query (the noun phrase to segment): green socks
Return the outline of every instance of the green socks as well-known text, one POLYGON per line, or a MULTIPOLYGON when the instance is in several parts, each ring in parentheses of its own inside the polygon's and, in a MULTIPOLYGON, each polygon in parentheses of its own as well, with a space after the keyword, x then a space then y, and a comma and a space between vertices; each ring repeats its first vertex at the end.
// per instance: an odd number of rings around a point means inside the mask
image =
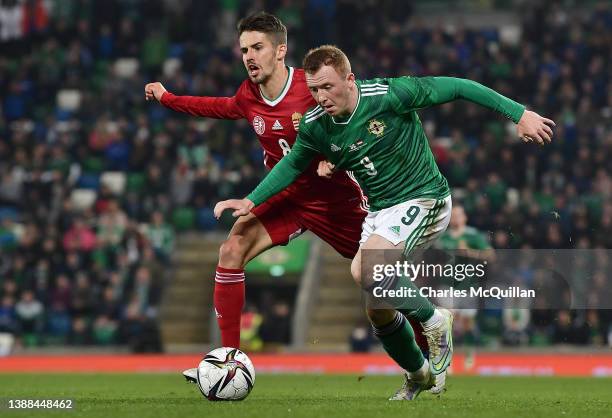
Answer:
POLYGON ((425 360, 418 346, 415 341, 414 332, 411 326, 403 315, 397 312, 395 318, 390 323, 380 327, 374 326, 374 334, 381 340, 383 347, 390 357, 401 367, 409 372, 417 372, 423 365, 425 360))

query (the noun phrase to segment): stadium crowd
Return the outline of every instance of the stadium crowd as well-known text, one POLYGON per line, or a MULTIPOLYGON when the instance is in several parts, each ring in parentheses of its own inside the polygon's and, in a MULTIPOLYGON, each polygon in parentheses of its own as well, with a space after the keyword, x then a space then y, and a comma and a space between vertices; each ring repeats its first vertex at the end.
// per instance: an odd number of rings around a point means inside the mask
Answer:
MULTIPOLYGON (((522 144, 502 118, 474 105, 458 102, 423 111, 421 115, 439 165, 464 206, 471 225, 487 233, 494 248, 612 248, 612 85, 609 74, 612 38, 612 9, 604 2, 588 15, 566 13, 557 2, 536 2, 521 9, 522 37, 515 43, 496 29, 430 28, 395 1, 296 1, 220 2, 141 0, 3 0, 0 4, 0 84, 2 93, 0 115, 0 331, 18 334, 25 344, 54 343, 89 344, 129 343, 139 350, 158 350, 156 310, 172 254, 175 231, 218 229, 211 210, 217 200, 248 194, 263 175, 262 153, 248 122, 230 123, 187 117, 144 101, 144 83, 159 80, 174 94, 205 95, 232 95, 245 76, 235 38, 234 26, 239 17, 263 8, 277 14, 289 27, 289 62, 298 67, 307 48, 323 43, 336 43, 349 53, 357 77, 446 75, 474 79, 557 121, 554 144, 543 149, 522 144)), ((546 342, 605 343, 611 321, 608 310, 568 311, 555 312, 545 335, 546 342), (568 340, 571 335, 581 335, 580 341, 568 340)), ((535 312, 524 321, 519 313, 502 321, 505 342, 525 344, 540 315, 535 312), (508 330, 520 325, 519 337, 508 330)), ((593 281, 593 292, 610 292, 605 278, 593 281)))

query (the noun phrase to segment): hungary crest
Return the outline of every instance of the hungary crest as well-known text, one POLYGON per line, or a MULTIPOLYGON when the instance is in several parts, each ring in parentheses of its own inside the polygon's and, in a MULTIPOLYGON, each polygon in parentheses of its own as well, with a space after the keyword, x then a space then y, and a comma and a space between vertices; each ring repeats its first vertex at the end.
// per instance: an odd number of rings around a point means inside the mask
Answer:
POLYGON ((300 122, 303 115, 300 113, 296 112, 291 115, 293 125, 295 130, 298 131, 300 122))
POLYGON ((383 121, 375 120, 377 119, 373 119, 369 121, 368 126, 368 132, 378 137, 382 136, 386 127, 385 123, 383 121))

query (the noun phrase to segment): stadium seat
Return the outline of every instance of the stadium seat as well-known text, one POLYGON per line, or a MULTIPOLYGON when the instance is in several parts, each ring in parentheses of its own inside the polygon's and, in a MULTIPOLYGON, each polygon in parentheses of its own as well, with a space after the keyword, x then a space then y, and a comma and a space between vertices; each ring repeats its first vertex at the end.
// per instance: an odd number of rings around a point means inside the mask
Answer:
POLYGON ((106 186, 114 193, 118 195, 122 194, 126 187, 126 178, 125 173, 121 172, 106 172, 102 174, 100 179, 101 183, 106 186))
POLYGON ((138 59, 134 58, 121 58, 116 60, 113 67, 114 72, 116 76, 123 78, 130 78, 134 76, 137 72, 139 68, 139 63, 138 59))
POLYGON ((175 58, 169 58, 164 61, 163 68, 163 70, 164 76, 170 78, 175 76, 176 72, 180 70, 181 66, 181 62, 179 59, 175 58))
POLYGON ((142 173, 131 173, 127 175, 127 181, 126 190, 129 192, 135 192, 139 193, 143 190, 145 185, 146 179, 145 175, 142 173))
POLYGON ((79 178, 76 185, 80 188, 98 190, 100 185, 100 176, 97 174, 88 172, 84 172, 79 178))
POLYGON ((27 333, 22 336, 22 341, 24 346, 27 347, 33 347, 39 345, 39 337, 37 334, 31 333, 27 333))
POLYGON ((78 90, 66 89, 58 91, 56 98, 57 105, 61 110, 68 111, 75 111, 79 109, 81 100, 81 92, 78 90))
POLYGON ((86 159, 83 163, 83 171, 98 173, 102 172, 104 169, 104 160, 100 158, 95 157, 91 157, 86 159))
POLYGON ((173 226, 179 231, 185 231, 193 228, 195 224, 195 219, 196 217, 195 210, 191 208, 184 207, 182 208, 178 208, 173 211, 171 218, 173 226))
POLYGON ((0 207, 0 222, 5 219, 8 218, 13 219, 11 220, 16 220, 18 216, 18 212, 15 208, 6 206, 4 207, 0 207))
POLYGON ((85 210, 91 208, 95 202, 97 194, 94 190, 86 189, 74 189, 71 194, 71 201, 75 209, 80 210, 85 210))

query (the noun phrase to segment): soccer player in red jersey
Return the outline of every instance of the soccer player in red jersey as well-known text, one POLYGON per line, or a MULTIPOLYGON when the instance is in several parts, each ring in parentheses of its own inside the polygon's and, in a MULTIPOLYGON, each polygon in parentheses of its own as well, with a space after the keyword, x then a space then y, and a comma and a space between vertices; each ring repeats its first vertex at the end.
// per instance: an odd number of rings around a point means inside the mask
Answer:
MULTIPOLYGON (((311 231, 328 243, 344 257, 353 258, 358 249, 367 202, 356 182, 345 172, 332 173, 321 155, 290 187, 247 215, 238 218, 225 242, 221 245, 215 277, 214 304, 223 345, 238 348, 240 340, 240 318, 245 298, 244 267, 251 259, 272 246, 283 245, 306 230, 311 231)), ((238 25, 240 48, 248 77, 240 86, 233 97, 178 96, 168 92, 159 81, 145 85, 145 96, 147 100, 155 99, 168 108, 191 115, 223 119, 247 119, 251 124, 264 150, 264 163, 269 170, 285 155, 289 153, 295 141, 300 120, 307 110, 316 104, 306 84, 304 70, 286 66, 284 61, 287 50, 287 30, 277 17, 266 13, 257 13, 240 21, 238 25)), ((417 330, 420 346, 426 348, 427 342, 417 330)))

